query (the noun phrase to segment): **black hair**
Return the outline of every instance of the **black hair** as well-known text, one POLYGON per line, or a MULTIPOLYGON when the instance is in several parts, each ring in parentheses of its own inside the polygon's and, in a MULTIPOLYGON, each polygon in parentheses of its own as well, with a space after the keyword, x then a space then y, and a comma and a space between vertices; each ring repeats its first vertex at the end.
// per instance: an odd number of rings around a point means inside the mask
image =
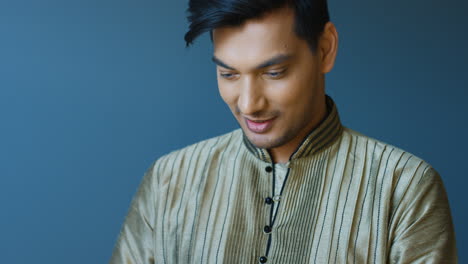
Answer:
POLYGON ((319 37, 323 31, 325 24, 330 20, 328 11, 327 0, 189 0, 189 6, 188 11, 189 30, 184 37, 187 47, 191 45, 197 37, 205 32, 212 32, 213 29, 225 26, 238 26, 242 24, 247 20, 261 17, 268 12, 284 7, 289 7, 294 10, 295 20, 294 30, 298 37, 307 41, 312 51, 316 50, 319 37))

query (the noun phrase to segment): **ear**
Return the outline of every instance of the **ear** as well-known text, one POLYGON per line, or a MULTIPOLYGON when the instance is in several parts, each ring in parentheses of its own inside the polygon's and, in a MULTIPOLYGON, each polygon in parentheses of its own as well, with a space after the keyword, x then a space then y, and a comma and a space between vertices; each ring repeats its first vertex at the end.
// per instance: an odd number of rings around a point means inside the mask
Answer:
POLYGON ((317 48, 320 55, 321 68, 321 72, 325 74, 331 71, 334 65, 337 53, 338 45, 338 34, 334 25, 332 22, 327 22, 321 35, 318 44, 317 48))

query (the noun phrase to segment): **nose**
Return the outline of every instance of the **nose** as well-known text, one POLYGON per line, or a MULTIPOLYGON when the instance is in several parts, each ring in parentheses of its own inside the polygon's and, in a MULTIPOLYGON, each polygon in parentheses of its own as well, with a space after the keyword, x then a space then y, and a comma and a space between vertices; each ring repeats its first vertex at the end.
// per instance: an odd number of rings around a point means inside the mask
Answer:
POLYGON ((264 109, 265 111, 266 101, 265 97, 263 93, 263 88, 259 81, 255 80, 255 78, 245 78, 242 83, 240 88, 240 92, 238 100, 238 106, 239 110, 243 115, 250 116, 256 116, 260 114, 264 109))

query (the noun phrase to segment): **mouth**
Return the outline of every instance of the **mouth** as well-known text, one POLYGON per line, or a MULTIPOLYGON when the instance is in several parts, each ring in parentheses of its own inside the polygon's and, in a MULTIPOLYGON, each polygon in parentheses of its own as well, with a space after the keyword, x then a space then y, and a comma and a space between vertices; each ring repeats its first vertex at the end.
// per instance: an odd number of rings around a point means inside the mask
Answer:
POLYGON ((261 134, 261 133, 265 133, 272 127, 273 123, 276 118, 272 118, 267 120, 251 120, 247 118, 244 118, 247 126, 250 131, 261 134))

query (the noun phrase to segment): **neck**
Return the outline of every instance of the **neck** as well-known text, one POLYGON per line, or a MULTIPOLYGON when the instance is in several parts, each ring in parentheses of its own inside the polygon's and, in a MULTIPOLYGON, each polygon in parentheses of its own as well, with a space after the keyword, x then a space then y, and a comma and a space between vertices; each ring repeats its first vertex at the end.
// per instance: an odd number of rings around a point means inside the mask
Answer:
POLYGON ((287 163, 292 155, 300 146, 303 141, 313 130, 319 126, 322 121, 326 118, 327 112, 325 100, 323 102, 317 109, 316 113, 310 123, 299 132, 292 140, 285 144, 279 147, 273 148, 268 150, 272 158, 274 163, 287 163))

